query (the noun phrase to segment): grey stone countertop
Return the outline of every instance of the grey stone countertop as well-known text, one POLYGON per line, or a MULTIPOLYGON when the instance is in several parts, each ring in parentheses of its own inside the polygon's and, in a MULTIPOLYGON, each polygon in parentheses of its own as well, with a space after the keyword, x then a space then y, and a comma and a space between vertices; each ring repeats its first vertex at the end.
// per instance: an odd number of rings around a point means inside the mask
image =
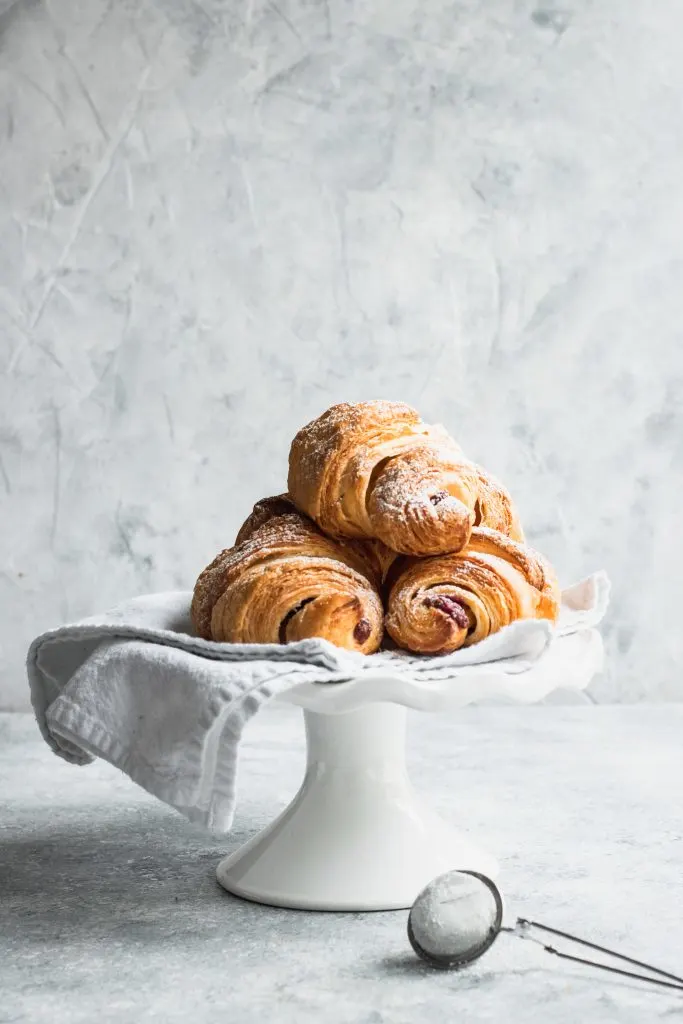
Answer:
MULTIPOLYGON (((321 914, 274 909, 241 901, 221 891, 213 879, 217 859, 265 824, 296 790, 303 767, 303 734, 298 710, 275 704, 256 716, 244 738, 238 817, 231 835, 216 837, 197 830, 104 763, 78 769, 59 760, 46 748, 29 716, 0 715, 0 1022, 174 1022, 378 1024, 501 1021, 646 1024, 657 1019, 683 1021, 683 996, 559 961, 535 945, 504 934, 480 962, 458 974, 432 971, 413 956, 406 940, 406 913, 321 914)), ((683 972, 683 706, 472 708, 450 715, 414 714, 409 727, 412 779, 441 813, 466 826, 500 856, 507 918, 522 914, 591 938, 679 973, 683 972)))

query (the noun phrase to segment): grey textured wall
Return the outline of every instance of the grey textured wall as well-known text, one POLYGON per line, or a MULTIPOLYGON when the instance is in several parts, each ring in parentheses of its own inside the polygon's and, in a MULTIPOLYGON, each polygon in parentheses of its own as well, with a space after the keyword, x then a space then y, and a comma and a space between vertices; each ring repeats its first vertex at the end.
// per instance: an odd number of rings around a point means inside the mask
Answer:
POLYGON ((565 582, 606 566, 616 586, 607 632, 611 667, 593 689, 595 699, 683 698, 678 624, 683 556, 679 517, 683 465, 682 384, 683 66, 679 57, 683 12, 674 5, 630 1, 424 0, 232 0, 20 0, 0 17, 0 502, 0 706, 25 706, 24 650, 34 633, 137 592, 191 586, 198 570, 227 542, 256 497, 282 489, 289 439, 296 428, 335 400, 377 397, 404 399, 451 428, 468 452, 502 476, 517 496, 530 538, 554 559, 565 582))

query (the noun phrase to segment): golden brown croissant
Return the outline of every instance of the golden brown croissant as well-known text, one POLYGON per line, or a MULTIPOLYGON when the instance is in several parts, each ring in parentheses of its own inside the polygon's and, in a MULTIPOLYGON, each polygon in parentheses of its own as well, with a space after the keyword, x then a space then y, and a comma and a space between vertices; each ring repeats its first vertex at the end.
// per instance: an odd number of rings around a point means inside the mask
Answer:
POLYGON ((473 529, 468 545, 460 552, 423 559, 399 558, 391 568, 387 582, 387 611, 385 622, 388 633, 400 647, 416 652, 448 653, 481 640, 517 619, 526 618, 543 618, 555 621, 559 613, 560 591, 552 568, 540 554, 494 530, 478 527, 473 529))
POLYGON ((353 541, 336 541, 323 535, 313 522, 295 508, 285 494, 259 502, 239 532, 235 547, 222 551, 197 579, 192 602, 192 620, 199 636, 219 642, 252 643, 279 643, 320 636, 339 646, 369 654, 378 649, 383 634, 383 610, 377 588, 382 574, 375 549, 353 541))
POLYGON ((290 450, 288 487, 292 499, 327 533, 336 537, 377 538, 394 551, 412 555, 425 555, 462 549, 469 538, 480 488, 479 471, 464 455, 443 428, 424 424, 416 411, 406 405, 383 400, 352 404, 343 403, 332 407, 297 433, 290 450))

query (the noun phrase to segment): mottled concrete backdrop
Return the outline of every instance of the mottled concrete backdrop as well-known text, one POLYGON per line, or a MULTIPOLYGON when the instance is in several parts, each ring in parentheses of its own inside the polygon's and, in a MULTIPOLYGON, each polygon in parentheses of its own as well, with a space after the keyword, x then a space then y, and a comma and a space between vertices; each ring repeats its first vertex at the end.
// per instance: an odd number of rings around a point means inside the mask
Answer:
POLYGON ((683 543, 679 526, 683 457, 683 298, 683 65, 680 58, 683 8, 637 0, 566 0, 559 6, 539 0, 345 0, 22 0, 5 2, 0 20, 0 604, 0 705, 25 706, 24 651, 34 633, 140 591, 191 586, 198 570, 227 542, 254 499, 283 487, 288 443, 294 430, 333 401, 380 396, 407 400, 450 427, 469 452, 502 476, 518 498, 530 538, 554 559, 565 582, 604 565, 615 581, 614 603, 607 626, 610 670, 592 689, 595 700, 683 699, 679 621, 683 543))

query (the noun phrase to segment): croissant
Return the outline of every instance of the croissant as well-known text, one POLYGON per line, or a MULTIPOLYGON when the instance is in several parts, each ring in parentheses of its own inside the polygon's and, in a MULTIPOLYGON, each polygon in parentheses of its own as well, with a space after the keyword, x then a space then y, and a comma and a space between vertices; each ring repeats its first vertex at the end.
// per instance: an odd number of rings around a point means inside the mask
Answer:
POLYGON ((552 568, 539 553, 490 528, 475 527, 466 547, 460 552, 423 559, 401 558, 394 563, 387 579, 387 612, 384 623, 390 636, 400 647, 419 653, 447 653, 478 642, 512 622, 522 618, 544 618, 555 622, 559 613, 560 590, 552 568))
POLYGON ((332 407, 297 433, 290 450, 288 488, 293 501, 327 533, 335 537, 376 538, 394 551, 409 555, 427 555, 460 550, 466 543, 475 520, 475 509, 481 485, 479 471, 465 456, 443 428, 426 425, 415 410, 404 404, 385 401, 371 401, 355 404, 343 403, 332 407))
POLYGON ((201 573, 195 585, 191 609, 193 623, 198 636, 220 642, 251 643, 281 643, 319 636, 341 647, 369 654, 378 649, 383 635, 383 611, 378 589, 382 571, 375 549, 352 541, 337 541, 323 535, 314 523, 295 508, 285 494, 259 502, 241 528, 235 546, 221 552, 201 573))

